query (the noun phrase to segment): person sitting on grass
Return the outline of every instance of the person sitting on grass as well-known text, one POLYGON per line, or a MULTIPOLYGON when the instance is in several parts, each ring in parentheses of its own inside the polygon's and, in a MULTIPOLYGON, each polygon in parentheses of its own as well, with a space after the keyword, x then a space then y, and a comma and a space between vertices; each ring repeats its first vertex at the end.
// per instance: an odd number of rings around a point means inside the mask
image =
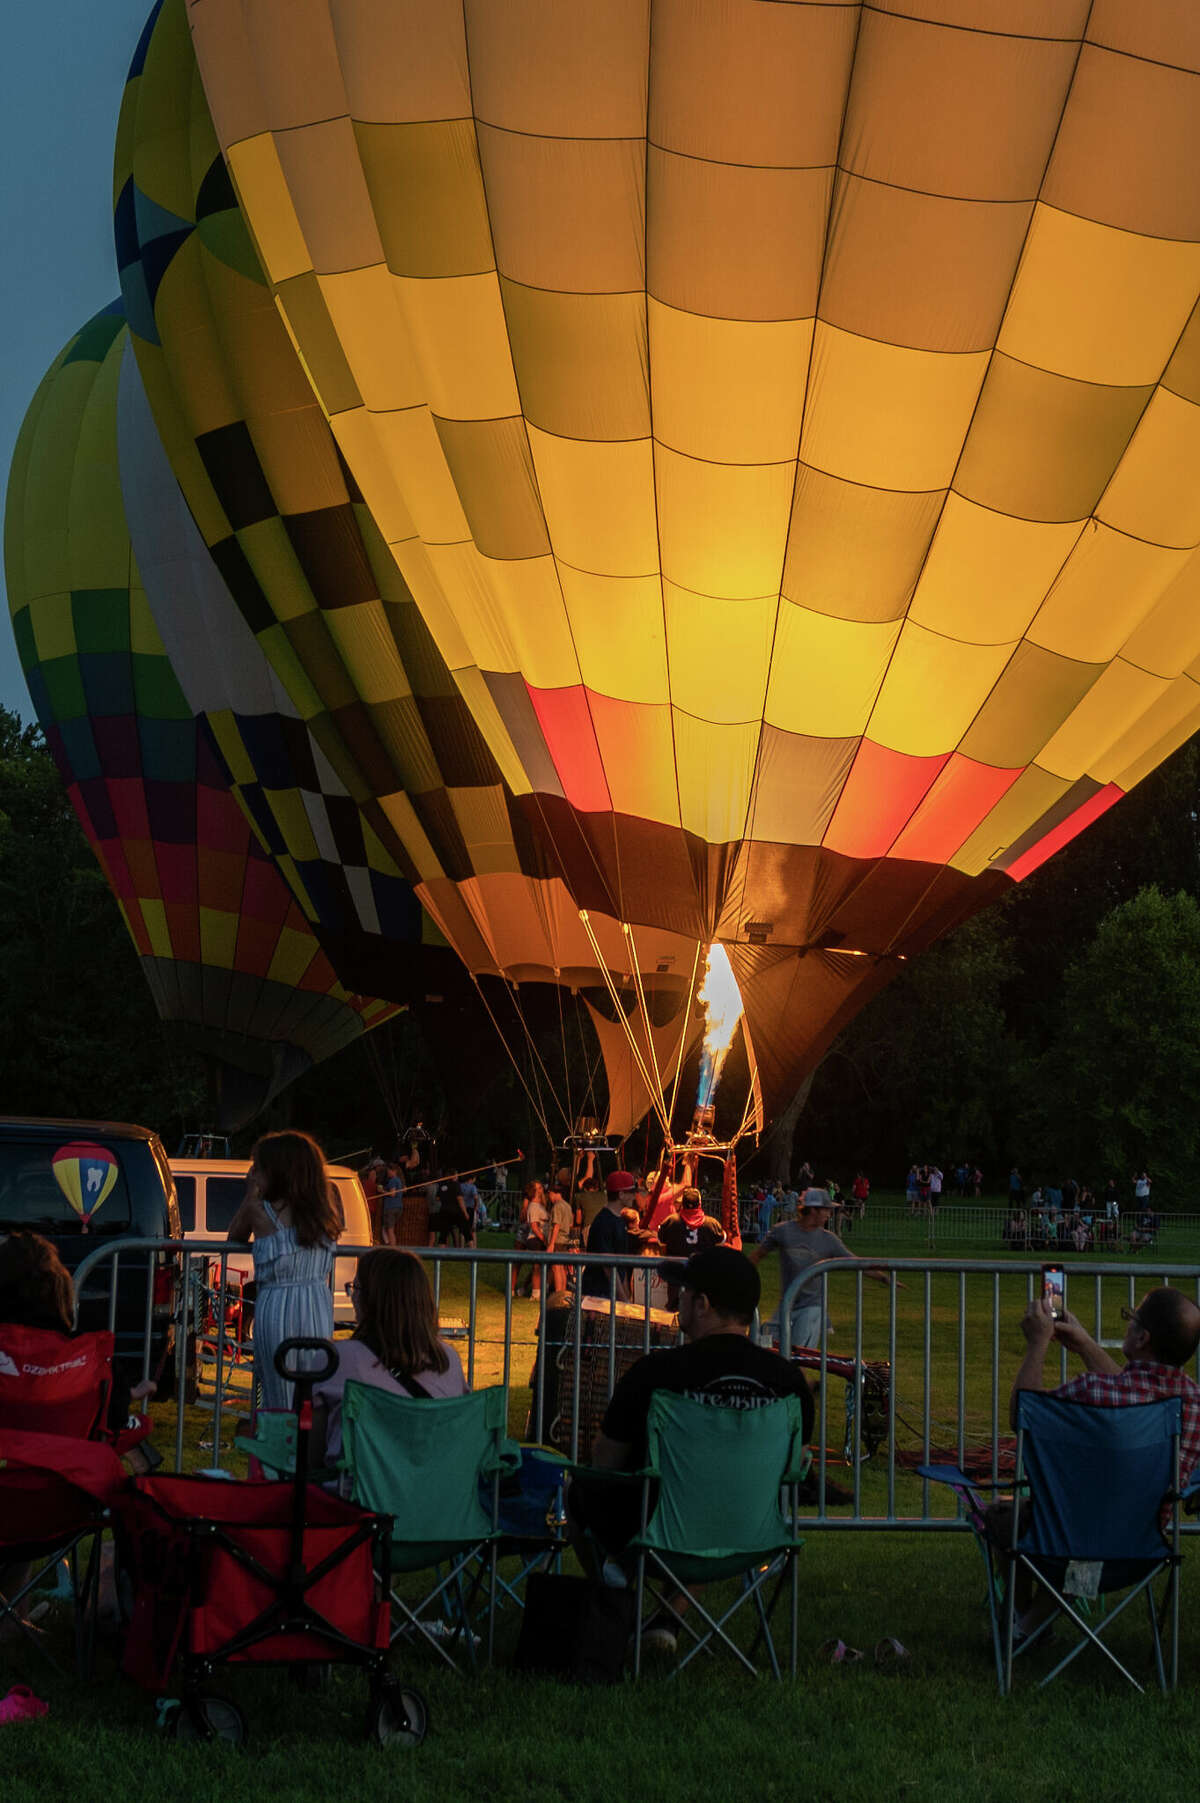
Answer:
MULTIPOLYGON (((1175 1288, 1161 1287, 1148 1291, 1135 1310, 1121 1309, 1127 1326, 1121 1350, 1127 1363, 1122 1368, 1069 1311, 1056 1323, 1048 1300, 1041 1295, 1030 1301, 1021 1323, 1027 1349, 1014 1381, 1010 1404, 1010 1424, 1016 1429, 1018 1398, 1023 1391, 1042 1392, 1045 1362, 1052 1342, 1057 1341, 1079 1356, 1085 1371, 1050 1392, 1056 1398, 1096 1407, 1125 1407, 1177 1396, 1181 1399, 1180 1482, 1184 1488, 1200 1457, 1200 1387, 1183 1369, 1194 1357, 1200 1342, 1200 1308, 1175 1288)), ((1017 1640, 1031 1636, 1053 1610, 1053 1599, 1038 1593, 1031 1573, 1021 1568, 1016 1577, 1017 1640)), ((987 1510, 988 1532, 1006 1544, 1012 1524, 1012 1502, 997 1502, 987 1510)), ((1018 1536, 1029 1524, 1026 1504, 1018 1518, 1018 1536)))
MULTIPOLYGON (((654 1391, 663 1390, 738 1409, 756 1408, 793 1393, 801 1398, 805 1441, 812 1436, 814 1402, 802 1369, 750 1340, 750 1329, 762 1290, 758 1273, 744 1253, 721 1245, 695 1254, 686 1264, 662 1264, 660 1274, 679 1289, 679 1325, 685 1344, 647 1353, 618 1381, 591 1450, 591 1465, 599 1471, 635 1471, 646 1463, 649 1403, 654 1391)), ((641 1525, 641 1493, 637 1485, 614 1485, 579 1473, 567 1492, 568 1517, 585 1559, 598 1546, 605 1556, 603 1576, 619 1584, 628 1580, 620 1558, 641 1525)), ((653 1618, 642 1632, 643 1649, 670 1654, 676 1650, 678 1621, 667 1611, 653 1618)), ((676 1598, 675 1616, 682 1612, 683 1598, 676 1598)))

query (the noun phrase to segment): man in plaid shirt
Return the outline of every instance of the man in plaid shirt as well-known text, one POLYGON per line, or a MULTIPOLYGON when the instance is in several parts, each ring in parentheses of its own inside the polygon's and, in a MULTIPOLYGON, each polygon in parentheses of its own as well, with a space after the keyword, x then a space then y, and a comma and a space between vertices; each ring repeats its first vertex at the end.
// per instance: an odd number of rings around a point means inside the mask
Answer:
MULTIPOLYGON (((1056 1323, 1048 1300, 1043 1295, 1032 1299, 1021 1322, 1027 1348, 1014 1382, 1010 1407, 1010 1421, 1015 1429, 1018 1394, 1023 1390, 1042 1391, 1046 1355, 1055 1339, 1079 1355, 1086 1370, 1052 1391, 1053 1396, 1091 1406, 1122 1407, 1178 1396, 1182 1402, 1180 1449, 1181 1482, 1185 1485, 1200 1456, 1200 1387, 1182 1368, 1193 1359, 1200 1344, 1200 1308, 1177 1289, 1162 1287, 1149 1291, 1134 1310, 1121 1309, 1127 1326, 1121 1349, 1127 1363, 1122 1369, 1069 1312, 1056 1323)), ((1048 1611, 1034 1600, 1028 1572, 1020 1571, 1017 1578, 1018 1636, 1031 1634, 1048 1611)))

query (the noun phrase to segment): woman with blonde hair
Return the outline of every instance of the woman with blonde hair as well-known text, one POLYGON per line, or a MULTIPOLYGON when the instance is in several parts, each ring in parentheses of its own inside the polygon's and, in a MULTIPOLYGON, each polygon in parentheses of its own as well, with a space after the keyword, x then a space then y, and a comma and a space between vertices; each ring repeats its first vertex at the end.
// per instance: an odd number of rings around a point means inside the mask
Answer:
POLYGON ((265 1134, 254 1146, 245 1195, 227 1232, 230 1241, 252 1242, 256 1293, 253 1336, 256 1376, 264 1408, 289 1409, 292 1387, 274 1369, 275 1350, 286 1338, 299 1337, 332 1339, 334 1322, 331 1281, 336 1244, 343 1226, 339 1205, 327 1178, 322 1150, 312 1137, 296 1130, 265 1134))
POLYGON ((347 1380, 373 1385, 400 1397, 433 1399, 465 1395, 467 1386, 456 1350, 438 1337, 437 1312, 425 1269, 416 1255, 401 1248, 379 1248, 361 1256, 351 1291, 357 1324, 352 1338, 338 1342, 338 1371, 314 1389, 314 1403, 323 1406, 325 1418, 324 1458, 332 1461, 341 1451, 341 1398, 347 1380))

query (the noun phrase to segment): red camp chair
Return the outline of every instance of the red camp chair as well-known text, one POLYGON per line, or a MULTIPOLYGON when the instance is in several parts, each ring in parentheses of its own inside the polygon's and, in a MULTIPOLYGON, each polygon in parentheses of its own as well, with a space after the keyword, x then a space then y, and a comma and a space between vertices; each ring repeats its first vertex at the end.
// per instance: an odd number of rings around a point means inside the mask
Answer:
POLYGON ((35 1644, 42 1645, 24 1615, 23 1605, 33 1591, 45 1584, 61 1560, 68 1560, 76 1601, 76 1660, 81 1676, 90 1672, 99 1587, 101 1536, 109 1521, 107 1504, 126 1479, 119 1459, 149 1434, 147 1420, 113 1433, 106 1422, 112 1385, 113 1334, 101 1331, 72 1338, 50 1331, 7 1324, 0 1326, 0 1623, 12 1619, 35 1644))

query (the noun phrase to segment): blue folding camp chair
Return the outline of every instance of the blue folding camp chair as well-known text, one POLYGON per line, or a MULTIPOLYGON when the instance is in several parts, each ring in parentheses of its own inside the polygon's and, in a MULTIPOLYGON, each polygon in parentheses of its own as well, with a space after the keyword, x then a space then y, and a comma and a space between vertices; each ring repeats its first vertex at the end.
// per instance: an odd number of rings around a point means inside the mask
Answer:
POLYGON ((1000 1694, 1011 1692, 1014 1657, 1045 1640, 1051 1621, 1071 1622, 1080 1636, 1041 1681, 1039 1689, 1049 1684, 1089 1646, 1099 1649, 1138 1691, 1143 1688, 1106 1641, 1110 1628, 1137 1596, 1145 1595, 1157 1676, 1163 1690, 1172 1690, 1177 1680, 1179 1615, 1179 1443, 1181 1407, 1178 1397, 1121 1408, 1097 1407, 1029 1391, 1018 1396, 1016 1482, 1007 1532, 987 1531, 979 1485, 956 1467, 922 1466, 918 1474, 956 1489, 989 1568, 989 1607, 1000 1694), (1015 1577, 1023 1568, 1053 1597, 1055 1609, 1023 1643, 1015 1645, 1015 1577), (1100 1617, 1090 1621, 1081 1605, 1082 1598, 1108 1597, 1124 1590, 1125 1594, 1100 1617), (1160 1609, 1156 1612, 1153 1586, 1165 1575, 1160 1609), (1160 1520, 1165 1504, 1171 1518, 1165 1535, 1160 1520), (1163 1625, 1167 1626, 1168 1650, 1164 1660, 1163 1625), (1028 1483, 1027 1508, 1021 1494, 1028 1483))

